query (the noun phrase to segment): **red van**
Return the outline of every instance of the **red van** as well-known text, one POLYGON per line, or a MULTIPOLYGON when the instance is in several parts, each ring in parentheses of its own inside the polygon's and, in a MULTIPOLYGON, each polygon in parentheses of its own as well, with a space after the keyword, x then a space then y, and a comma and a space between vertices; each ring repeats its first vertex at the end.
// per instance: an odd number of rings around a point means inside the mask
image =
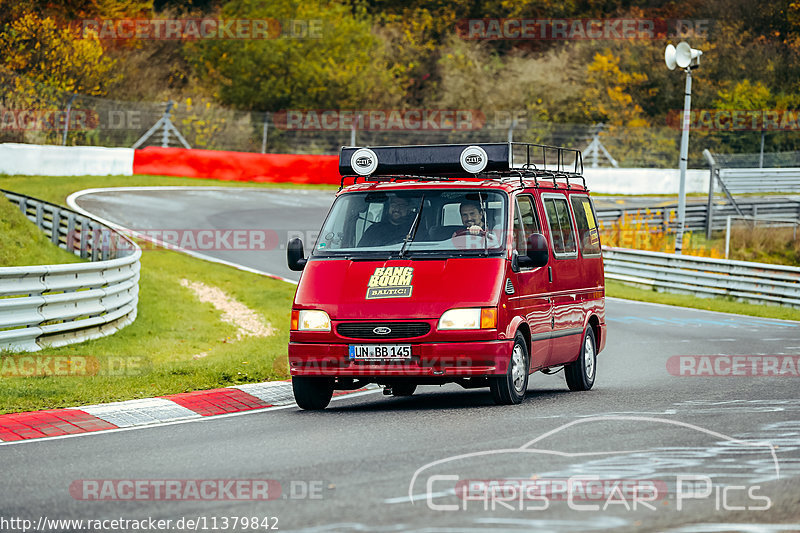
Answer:
POLYGON ((403 396, 412 395, 417 386, 455 382, 466 388, 489 387, 496 404, 517 404, 525 398, 529 374, 538 370, 549 375, 563 368, 570 390, 590 390, 596 378, 596 357, 606 342, 604 272, 596 214, 582 174, 581 154, 576 150, 521 143, 494 143, 488 144, 342 148, 340 158, 342 185, 307 260, 300 239, 290 241, 286 252, 290 269, 302 272, 292 308, 288 354, 295 400, 302 409, 325 409, 335 390, 353 390, 375 382, 385 387, 384 394, 403 396))

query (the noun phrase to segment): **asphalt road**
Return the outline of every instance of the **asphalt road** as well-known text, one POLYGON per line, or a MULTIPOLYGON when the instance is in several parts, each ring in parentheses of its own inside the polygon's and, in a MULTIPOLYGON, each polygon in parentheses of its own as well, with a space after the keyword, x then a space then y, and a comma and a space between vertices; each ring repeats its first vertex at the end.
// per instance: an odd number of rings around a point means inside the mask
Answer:
MULTIPOLYGON (((797 369, 780 377, 682 377, 672 357, 715 355, 775 356, 785 363, 800 355, 800 324, 609 299, 607 317, 609 336, 606 350, 600 354, 595 389, 581 393, 569 392, 561 375, 532 375, 526 401, 518 406, 494 406, 488 391, 424 386, 411 398, 387 398, 375 392, 336 399, 325 412, 305 412, 293 407, 160 426, 0 446, 0 517, 100 519, 172 519, 205 517, 207 531, 216 517, 219 531, 224 517, 275 517, 281 531, 767 531, 800 531, 800 402, 797 369), (276 480, 282 488, 271 501, 83 501, 70 493, 70 487, 86 487, 80 480, 276 480), (574 476, 597 476, 592 486, 574 476), (560 490, 569 482, 571 501, 560 490)), ((113 220, 138 227, 239 228, 258 223, 294 231, 317 228, 325 212, 323 194, 275 191, 156 195, 145 201, 128 193, 84 197, 79 204, 113 220), (286 202, 301 202, 303 207, 281 209, 286 202)), ((267 252, 257 257, 224 251, 230 258, 270 271, 267 252)))
POLYGON ((334 191, 273 189, 261 188, 202 188, 146 189, 91 193, 77 198, 77 205, 102 218, 187 249, 193 252, 232 262, 293 280, 299 280, 299 273, 290 271, 286 265, 285 245, 289 238, 298 237, 303 240, 307 254, 313 245, 334 197, 334 191), (209 230, 215 231, 212 235, 201 233, 209 230))

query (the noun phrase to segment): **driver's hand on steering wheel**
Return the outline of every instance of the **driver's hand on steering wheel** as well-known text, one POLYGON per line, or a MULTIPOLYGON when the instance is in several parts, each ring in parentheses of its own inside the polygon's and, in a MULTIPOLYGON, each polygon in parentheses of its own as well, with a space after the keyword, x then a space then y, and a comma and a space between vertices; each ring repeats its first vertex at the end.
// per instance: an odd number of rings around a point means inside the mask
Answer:
POLYGON ((483 232, 483 228, 482 228, 478 225, 472 225, 472 226, 467 227, 466 232, 471 235, 481 235, 483 232))

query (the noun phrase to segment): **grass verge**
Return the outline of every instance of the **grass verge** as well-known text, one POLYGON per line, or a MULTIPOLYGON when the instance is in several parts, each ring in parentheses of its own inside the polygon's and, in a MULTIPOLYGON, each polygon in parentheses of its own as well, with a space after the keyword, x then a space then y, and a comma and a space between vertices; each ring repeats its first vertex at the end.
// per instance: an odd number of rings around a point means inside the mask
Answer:
POLYGON ((17 266, 74 263, 82 261, 80 258, 52 244, 45 234, 24 216, 18 207, 0 194, 0 266, 7 267, 17 266))
POLYGON ((800 321, 800 309, 781 306, 762 305, 745 303, 725 298, 701 298, 690 295, 673 293, 659 292, 648 289, 632 286, 618 281, 606 279, 606 295, 612 297, 677 306, 706 310, 725 313, 730 313, 768 318, 800 321))
MULTIPOLYGON (((66 407, 147 397, 247 383, 287 378, 288 321, 294 285, 165 250, 151 250, 143 254, 137 320, 111 336, 59 348, 48 348, 31 354, 43 369, 54 367, 53 361, 71 361, 72 375, 19 376, 33 368, 20 357, 0 351, 0 413, 66 407), (201 303, 190 289, 180 285, 181 278, 199 282, 218 288, 256 312, 275 328, 276 334, 267 338, 246 337, 236 341, 235 327, 221 320, 221 312, 208 303, 201 303)), ((0 176, 0 187, 62 205, 69 194, 87 188, 131 186, 196 186, 336 189, 332 186, 238 182, 157 176, 61 177, 28 176, 0 176)), ((0 202, 0 265, 6 266, 73 262, 81 259, 56 247, 9 202, 0 202)))
POLYGON ((138 316, 134 323, 111 336, 58 348, 47 348, 29 355, 40 359, 61 356, 98 371, 96 375, 71 375, 27 377, 8 377, 22 368, 21 359, 4 352, 0 369, 0 413, 56 408, 150 397, 173 393, 288 378, 286 356, 289 317, 294 285, 197 259, 175 252, 158 250, 143 253, 138 316), (218 288, 258 313, 278 331, 271 337, 235 339, 235 327, 221 320, 220 312, 208 303, 201 303, 190 289, 180 285, 180 278, 201 282, 218 288))

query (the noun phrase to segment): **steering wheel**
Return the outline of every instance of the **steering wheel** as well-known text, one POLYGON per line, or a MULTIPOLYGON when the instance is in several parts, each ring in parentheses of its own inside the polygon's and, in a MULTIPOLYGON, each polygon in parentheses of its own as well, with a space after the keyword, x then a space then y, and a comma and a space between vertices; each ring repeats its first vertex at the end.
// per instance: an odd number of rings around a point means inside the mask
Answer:
POLYGON ((457 231, 453 234, 454 237, 459 236, 471 236, 480 237, 485 235, 486 234, 486 230, 481 229, 476 233, 471 232, 469 229, 465 228, 457 231))

